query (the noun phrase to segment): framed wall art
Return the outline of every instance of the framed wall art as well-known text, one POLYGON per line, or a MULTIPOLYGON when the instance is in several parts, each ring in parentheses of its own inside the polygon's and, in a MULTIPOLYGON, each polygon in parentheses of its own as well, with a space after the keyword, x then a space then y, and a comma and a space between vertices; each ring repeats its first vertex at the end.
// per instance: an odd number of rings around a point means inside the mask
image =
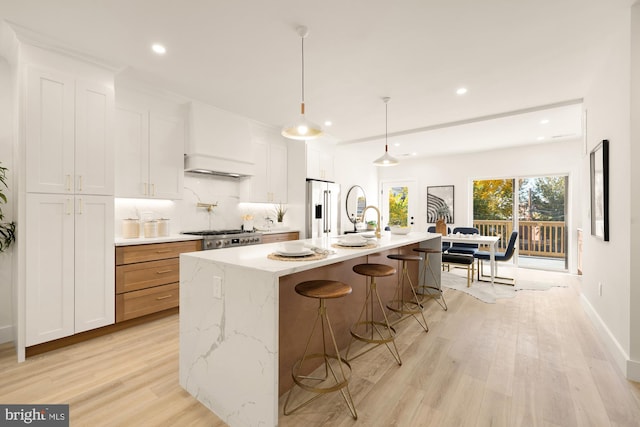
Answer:
POLYGON ((591 195, 590 199, 591 203, 590 207, 591 219, 591 234, 606 241, 609 241, 609 140, 603 140, 590 152, 590 179, 591 195))
POLYGON ((449 185, 447 186, 431 186, 427 187, 427 223, 434 223, 442 216, 447 224, 454 223, 454 185, 449 185))

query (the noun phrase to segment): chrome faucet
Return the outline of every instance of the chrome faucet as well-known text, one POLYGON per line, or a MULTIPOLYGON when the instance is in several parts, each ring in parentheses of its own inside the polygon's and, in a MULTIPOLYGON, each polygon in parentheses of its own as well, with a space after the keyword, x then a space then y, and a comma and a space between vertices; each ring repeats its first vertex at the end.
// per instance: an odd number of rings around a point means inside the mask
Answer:
POLYGON ((376 238, 381 238, 381 232, 380 225, 381 217, 380 212, 378 208, 372 205, 369 205, 364 208, 361 215, 362 215, 363 221, 365 217, 365 212, 370 208, 374 209, 377 213, 377 221, 375 233, 376 238))

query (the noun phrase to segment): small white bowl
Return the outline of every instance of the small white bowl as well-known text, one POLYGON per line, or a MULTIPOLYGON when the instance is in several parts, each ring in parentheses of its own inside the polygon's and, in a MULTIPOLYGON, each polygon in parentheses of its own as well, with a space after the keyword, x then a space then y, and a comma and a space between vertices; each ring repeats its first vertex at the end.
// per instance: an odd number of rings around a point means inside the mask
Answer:
POLYGON ((290 253, 297 253, 301 252, 305 249, 303 241, 289 241, 281 243, 281 246, 285 252, 290 253))
POLYGON ((360 234, 354 233, 350 233, 352 234, 347 234, 342 237, 342 240, 350 243, 363 242, 366 238, 360 234))
POLYGON ((409 226, 405 227, 397 226, 391 226, 390 228, 391 234, 395 234, 402 235, 408 234, 411 230, 411 227, 409 226))

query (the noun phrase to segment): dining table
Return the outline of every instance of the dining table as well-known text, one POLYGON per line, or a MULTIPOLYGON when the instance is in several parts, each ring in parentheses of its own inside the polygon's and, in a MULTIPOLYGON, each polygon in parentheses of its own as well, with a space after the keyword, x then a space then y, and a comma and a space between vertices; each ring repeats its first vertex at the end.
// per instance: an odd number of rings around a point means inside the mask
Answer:
POLYGON ((495 274, 495 255, 498 241, 500 240, 500 236, 488 236, 477 234, 451 234, 447 235, 443 235, 441 239, 442 242, 447 242, 452 244, 461 243, 484 245, 489 246, 490 260, 490 269, 491 283, 494 284, 495 274))

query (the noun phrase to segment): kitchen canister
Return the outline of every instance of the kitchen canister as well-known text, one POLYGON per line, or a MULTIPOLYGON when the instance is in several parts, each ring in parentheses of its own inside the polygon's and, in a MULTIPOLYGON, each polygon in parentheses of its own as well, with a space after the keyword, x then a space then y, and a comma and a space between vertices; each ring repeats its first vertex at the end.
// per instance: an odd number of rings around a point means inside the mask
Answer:
POLYGON ((138 219, 134 219, 128 218, 130 219, 122 219, 122 234, 123 238, 138 238, 140 235, 140 225, 138 219))
POLYGON ((149 238, 158 237, 158 221, 156 220, 147 220, 149 221, 145 221, 143 226, 144 232, 144 236, 145 238, 149 238))
POLYGON ((157 231, 158 237, 165 237, 169 236, 169 219, 163 218, 161 218, 157 220, 158 225, 158 229, 157 231))

